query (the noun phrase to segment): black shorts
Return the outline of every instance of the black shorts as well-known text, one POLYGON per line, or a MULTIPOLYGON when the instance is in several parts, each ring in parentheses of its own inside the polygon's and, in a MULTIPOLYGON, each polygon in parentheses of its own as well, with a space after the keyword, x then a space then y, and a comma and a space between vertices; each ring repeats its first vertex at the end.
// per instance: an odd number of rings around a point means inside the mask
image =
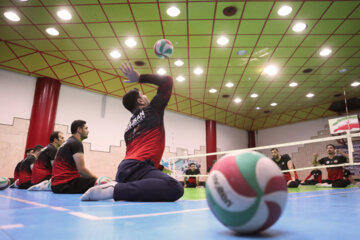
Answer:
POLYGON ((27 181, 29 182, 26 182, 18 186, 19 189, 27 189, 32 186, 31 181, 27 181))
POLYGON ((96 179, 97 178, 90 178, 78 177, 80 178, 76 178, 66 183, 53 186, 51 186, 53 192, 56 193, 68 193, 73 194, 84 193, 90 188, 94 186, 96 179))

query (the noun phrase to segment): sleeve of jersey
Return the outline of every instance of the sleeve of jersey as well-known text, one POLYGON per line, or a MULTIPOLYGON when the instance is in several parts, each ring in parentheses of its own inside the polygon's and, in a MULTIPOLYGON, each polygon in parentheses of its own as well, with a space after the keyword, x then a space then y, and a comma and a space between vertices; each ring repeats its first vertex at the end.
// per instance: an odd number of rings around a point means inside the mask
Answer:
POLYGON ((311 176, 313 174, 310 173, 304 180, 304 181, 308 180, 311 176))
POLYGON ((165 109, 170 99, 172 91, 173 85, 173 81, 172 77, 168 76, 162 76, 150 74, 142 74, 140 77, 139 82, 142 83, 148 83, 153 84, 158 86, 158 88, 156 96, 152 99, 151 104, 156 110, 161 111, 165 109))
POLYGON ((283 156, 283 160, 285 161, 286 164, 289 160, 291 160, 290 156, 288 154, 284 154, 283 156))
POLYGON ((72 143, 70 149, 71 147, 72 154, 80 153, 84 153, 83 144, 80 142, 74 142, 72 143))

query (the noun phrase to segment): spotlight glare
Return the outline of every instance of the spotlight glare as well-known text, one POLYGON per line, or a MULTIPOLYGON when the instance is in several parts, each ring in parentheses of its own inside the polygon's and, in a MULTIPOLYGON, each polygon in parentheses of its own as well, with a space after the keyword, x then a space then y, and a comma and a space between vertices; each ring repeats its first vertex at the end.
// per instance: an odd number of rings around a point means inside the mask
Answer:
POLYGON ((53 28, 47 28, 46 31, 49 35, 55 36, 59 35, 59 31, 57 29, 53 28))
POLYGON ((292 29, 292 30, 296 32, 300 32, 306 29, 307 27, 308 26, 304 23, 300 22, 300 23, 295 24, 292 29))
POLYGON ((68 20, 72 19, 72 16, 69 11, 68 11, 64 9, 60 10, 57 12, 58 17, 59 17, 64 20, 68 20))
POLYGON ((8 11, 4 13, 4 16, 11 21, 17 22, 20 21, 20 17, 17 15, 18 14, 12 11, 8 11))
POLYGON ((283 6, 278 10, 277 14, 278 12, 278 15, 282 16, 286 16, 290 14, 292 12, 292 8, 289 6, 283 6))
POLYGON ((171 7, 166 10, 168 11, 166 11, 169 16, 174 17, 178 16, 180 14, 180 10, 176 7, 171 7))
POLYGON ((114 51, 110 52, 110 56, 115 59, 122 57, 121 56, 120 52, 116 50, 112 50, 114 51))

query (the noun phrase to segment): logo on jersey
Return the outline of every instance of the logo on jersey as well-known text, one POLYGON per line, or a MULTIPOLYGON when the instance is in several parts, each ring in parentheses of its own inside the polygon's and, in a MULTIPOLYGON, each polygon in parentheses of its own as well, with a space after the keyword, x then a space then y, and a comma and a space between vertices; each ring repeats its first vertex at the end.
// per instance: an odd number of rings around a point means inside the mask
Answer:
POLYGON ((145 118, 145 114, 143 110, 142 110, 137 116, 130 120, 130 121, 125 131, 126 132, 132 128, 133 128, 143 121, 145 118))

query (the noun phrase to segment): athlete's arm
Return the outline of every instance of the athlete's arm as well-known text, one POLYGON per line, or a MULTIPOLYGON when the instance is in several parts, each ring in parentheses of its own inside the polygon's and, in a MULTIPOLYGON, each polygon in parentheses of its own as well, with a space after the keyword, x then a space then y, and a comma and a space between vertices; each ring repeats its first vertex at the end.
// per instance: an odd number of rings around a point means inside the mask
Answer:
POLYGON ((82 177, 89 178, 98 178, 90 172, 85 166, 84 155, 83 153, 77 153, 73 155, 74 162, 75 160, 76 167, 79 173, 82 177))

